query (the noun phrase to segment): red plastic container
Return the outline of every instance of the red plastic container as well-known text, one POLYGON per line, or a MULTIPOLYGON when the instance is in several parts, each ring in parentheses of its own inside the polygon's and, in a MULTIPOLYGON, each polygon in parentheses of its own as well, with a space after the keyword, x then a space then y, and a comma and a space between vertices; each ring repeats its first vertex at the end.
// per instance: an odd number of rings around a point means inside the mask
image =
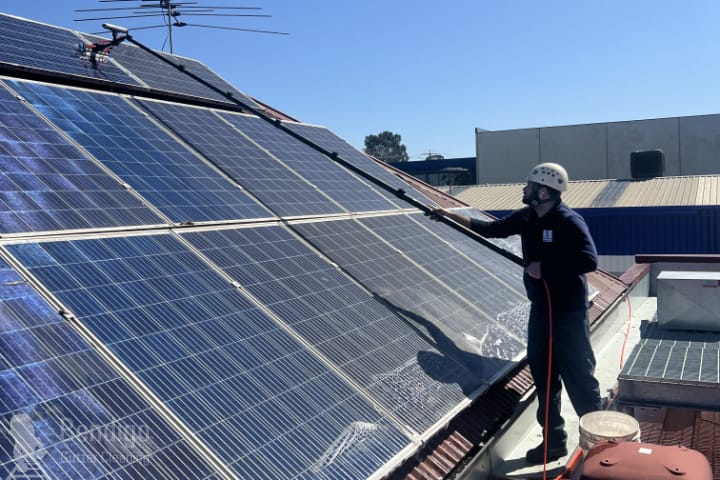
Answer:
POLYGON ((712 468, 707 458, 698 451, 679 446, 667 446, 634 442, 610 442, 597 443, 588 453, 585 459, 582 471, 581 480, 713 480, 712 468))

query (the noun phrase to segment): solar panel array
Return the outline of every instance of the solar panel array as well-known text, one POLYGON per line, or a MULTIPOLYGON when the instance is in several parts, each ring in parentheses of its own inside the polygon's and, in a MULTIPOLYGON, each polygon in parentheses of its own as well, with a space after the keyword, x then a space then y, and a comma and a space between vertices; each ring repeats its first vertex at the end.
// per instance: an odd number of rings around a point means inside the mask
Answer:
MULTIPOLYGON (((23 105, 6 90, 0 88, 0 186, 0 234, 4 234, 98 228, 123 227, 164 223, 163 219, 141 202, 141 200, 89 158, 55 129, 23 105)), ((68 121, 59 128, 74 128, 73 122, 68 121)))
MULTIPOLYGON (((48 478, 180 478, 359 479, 383 475, 411 453, 455 412, 506 373, 523 353, 525 303, 519 267, 444 224, 431 221, 393 192, 403 190, 416 202, 431 205, 431 201, 323 127, 287 123, 306 143, 260 118, 182 103, 188 96, 209 98, 191 82, 175 91, 183 93, 172 102, 3 77, 0 89, 0 416, 7 428, 0 433, 0 479, 29 469, 48 478), (348 169, 311 146, 313 142, 385 182, 387 189, 348 169)), ((168 89, 161 68, 127 46, 117 58, 153 89, 168 89)), ((24 48, 30 36, 72 33, 0 15, 0 24, 19 31, 24 48)), ((65 72, 59 52, 48 64, 24 63, 19 47, 12 58, 29 69, 65 72)), ((12 41, 0 32, 0 52, 12 41)), ((102 72, 115 70, 111 61, 102 72)))
POLYGON ((402 191, 414 200, 428 206, 434 206, 435 202, 431 201, 412 187, 379 165, 363 153, 357 150, 336 134, 324 127, 287 122, 286 126, 291 130, 314 142, 329 152, 338 154, 343 160, 381 180, 397 191, 402 191))
POLYGON ((65 131, 71 138, 156 207, 175 223, 231 220, 269 217, 271 214, 210 165, 179 144, 167 133, 121 97, 23 82, 11 82, 12 87, 45 116, 65 131))
POLYGON ((377 191, 346 170, 332 162, 328 162, 325 156, 268 123, 258 118, 245 115, 222 114, 230 122, 273 156, 290 167, 350 212, 397 209, 397 205, 392 203, 377 191))
POLYGON ((92 66, 87 59, 83 59, 78 47, 82 44, 105 42, 108 38, 80 33, 0 13, 0 62, 16 68, 48 72, 105 82, 115 83, 196 97, 235 105, 228 98, 188 77, 172 65, 180 65, 225 93, 229 93, 236 99, 253 108, 261 108, 252 99, 238 90, 206 66, 196 60, 158 52, 164 58, 172 63, 171 65, 134 45, 122 44, 115 46, 110 52, 110 61, 92 66))
MULTIPOLYGON (((231 94, 246 105, 255 108, 259 108, 256 103, 198 61, 161 52, 157 52, 171 64, 164 62, 137 46, 123 43, 113 49, 110 58, 124 69, 130 72, 144 84, 151 89, 182 94, 199 98, 205 98, 226 103, 232 103, 230 100, 186 75, 172 65, 181 65, 185 68, 223 92, 231 94)), ((99 37, 85 36, 92 42, 103 41, 99 37)))
POLYGON ((418 363, 418 352, 440 354, 431 343, 385 306, 335 267, 320 257, 285 228, 277 226, 252 229, 242 229, 189 233, 182 235, 268 308, 325 358, 370 394, 373 399, 417 432, 421 432, 433 425, 464 397, 462 389, 469 391, 482 385, 472 371, 452 359, 425 370, 418 363), (455 384, 454 379, 462 379, 462 385, 455 384))
POLYGON ((346 211, 331 198, 293 170, 286 166, 208 109, 190 107, 181 105, 140 100, 141 104, 165 123, 219 168, 254 195, 276 215, 284 217, 309 215, 340 214, 346 211))
MULTIPOLYGON (((523 353, 523 343, 495 323, 487 314, 477 309, 456 291, 416 263, 413 259, 384 240, 357 220, 351 219, 325 222, 296 224, 292 226, 299 234, 348 272, 353 278, 404 316, 414 327, 423 331, 430 338, 443 355, 467 366, 486 382, 492 382, 508 368, 511 361, 523 353)), ((476 266, 477 281, 494 282, 476 266)), ((507 287, 495 283, 495 288, 502 289, 507 287)), ((509 296, 515 297, 515 292, 507 292, 509 296)))
POLYGON ((315 356, 172 235, 144 236, 13 245, 8 249, 134 373, 168 407, 241 478, 297 478, 315 470, 329 470, 335 479, 342 470, 355 471, 349 478, 364 478, 374 472, 408 441, 358 391, 354 391, 315 356), (355 423, 373 425, 362 441, 366 457, 345 465, 344 458, 326 465, 321 463, 324 449, 355 423))
POLYGON ((6 15, 0 13, 0 63, 16 67, 36 70, 40 72, 50 72, 136 86, 140 84, 121 69, 112 63, 104 64, 101 69, 93 69, 88 62, 81 60, 77 47, 82 40, 71 31, 6 15))
MULTIPOLYGON (((503 257, 491 254, 489 249, 473 244, 474 258, 465 255, 429 230, 437 223, 419 214, 412 216, 373 217, 360 220, 360 222, 402 252, 409 258, 451 289, 466 301, 472 304, 489 320, 498 322, 501 316, 513 311, 520 312, 521 319, 526 317, 523 311, 528 304, 521 276, 522 270, 503 257), (480 264, 475 261, 478 257, 484 259, 480 264), (504 272, 515 272, 509 276, 504 272)), ((507 330, 507 334, 524 343, 525 329, 522 322, 499 323, 498 328, 507 330)))
POLYGON ((0 260, 0 392, 0 402, 5 430, 10 435, 3 435, 0 444, 0 478, 71 478, 94 479, 111 475, 115 478, 172 478, 205 479, 216 478, 215 471, 157 410, 67 322, 5 262, 0 260))

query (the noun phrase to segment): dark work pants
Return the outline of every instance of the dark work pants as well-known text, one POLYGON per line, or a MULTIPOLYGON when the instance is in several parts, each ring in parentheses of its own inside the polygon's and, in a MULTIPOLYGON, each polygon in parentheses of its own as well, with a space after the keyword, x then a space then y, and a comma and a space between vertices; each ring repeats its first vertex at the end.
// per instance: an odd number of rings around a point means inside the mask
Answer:
MULTIPOLYGON (((561 415, 561 378, 570 400, 578 417, 601 408, 599 385, 594 375, 595 359, 590 342, 587 311, 583 309, 578 311, 564 312, 552 312, 553 320, 553 355, 550 376, 549 412, 548 421, 548 445, 564 444, 566 439, 563 419, 561 415)), ((528 361, 538 394, 539 406, 536 419, 542 428, 545 424, 545 411, 548 363, 549 327, 547 306, 532 304, 528 326, 528 343, 527 351, 528 361)))

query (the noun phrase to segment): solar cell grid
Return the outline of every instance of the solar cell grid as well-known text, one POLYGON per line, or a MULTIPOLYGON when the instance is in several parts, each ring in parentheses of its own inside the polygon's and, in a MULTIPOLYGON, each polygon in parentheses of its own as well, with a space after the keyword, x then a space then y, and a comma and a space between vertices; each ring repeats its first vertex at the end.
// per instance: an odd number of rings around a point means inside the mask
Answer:
MULTIPOLYGON (((289 122, 284 122, 285 126, 322 147, 329 152, 336 152, 344 160, 370 174, 396 190, 404 190, 406 194, 423 205, 429 206, 436 205, 434 202, 394 175, 325 127, 314 126, 289 122)), ((393 201, 397 203, 402 201, 393 196, 393 201)), ((404 205, 405 209, 411 205, 404 205)))
POLYGON ((141 100, 140 103, 232 178, 249 191, 278 216, 292 216, 322 214, 343 213, 343 209, 315 187, 280 163, 224 122, 209 110, 141 100))
POLYGON ((422 432, 431 426, 464 398, 463 392, 473 388, 473 374, 457 362, 447 361, 444 366, 446 377, 432 378, 417 363, 418 354, 437 351, 413 329, 335 268, 305 246, 287 230, 281 227, 261 227, 182 234, 185 238, 286 322, 308 342, 368 391, 389 410, 394 411, 403 422, 422 432), (443 382, 449 378, 466 380, 460 384, 443 382), (425 408, 417 409, 418 404, 423 404, 425 408))
MULTIPOLYGON (((526 333, 526 322, 529 307, 520 273, 521 267, 495 254, 477 241, 473 246, 475 251, 472 257, 467 257, 446 242, 428 230, 438 223, 420 215, 394 215, 389 216, 360 219, 361 223, 404 253, 438 279, 497 322, 499 328, 505 330, 523 343, 526 333), (482 264, 475 263, 475 258, 482 258, 482 264), (512 275, 505 275, 508 270, 516 273, 512 275)), ((443 231, 448 237, 452 237, 449 232, 443 231)), ((452 227, 443 226, 446 231, 452 227)))
POLYGON ((333 462, 320 468, 315 474, 319 478, 355 468, 365 478, 384 464, 409 441, 362 397, 262 312, 197 257, 191 255, 183 243, 171 234, 84 240, 11 245, 7 248, 42 282, 53 272, 58 276, 72 278, 76 286, 51 291, 187 425, 225 462, 240 476, 253 471, 252 477, 292 478, 313 470, 318 459, 308 456, 305 446, 311 443, 320 449, 330 448, 346 429, 358 422, 370 425, 372 431, 363 442, 346 443, 333 462), (293 402, 298 392, 308 387, 324 401, 305 404, 299 411, 293 402), (260 442, 249 443, 246 432, 232 426, 244 417, 260 442), (126 309, 115 310, 107 296, 121 296, 132 302, 126 309), (303 439, 303 449, 299 450, 288 441, 306 431, 315 436, 303 439), (119 266, 128 280, 124 282, 111 281, 112 272, 119 266), (359 448, 366 449, 372 460, 352 458, 352 452, 359 448), (188 286, 187 272, 199 278, 199 285, 188 286), (290 465, 282 462, 290 455, 303 460, 290 465), (102 325, 118 325, 124 332, 108 331, 102 325), (272 455, 275 448, 286 452, 283 457, 272 455), (142 286, 142 297, 129 285, 142 286), (293 370, 285 368, 288 362, 300 367, 293 370), (225 363, 230 368, 218 369, 218 363, 225 363))
MULTIPOLYGON (((179 93, 195 97, 210 99, 226 103, 234 103, 191 77, 159 59, 137 46, 124 43, 119 45, 112 50, 112 59, 153 89, 169 92, 179 93)), ((230 92, 239 100, 250 107, 259 108, 256 103, 220 77, 203 64, 195 60, 161 52, 157 52, 174 65, 181 64, 188 71, 199 77, 224 92, 230 92)), ((83 35, 93 42, 99 42, 102 38, 91 35, 83 35)))
POLYGON ((76 49, 81 40, 70 31, 5 15, 0 13, 0 63, 23 66, 43 71, 55 72, 137 86, 139 84, 112 63, 104 64, 98 69, 91 68, 88 63, 81 60, 76 49))
POLYGON ((16 233, 158 224, 166 223, 91 160, 86 157, 41 119, 11 96, 7 90, 0 89, 0 124, 7 129, 0 143, 0 233, 16 233), (23 131, 19 136, 14 133, 23 131))
POLYGON ((97 352, 4 262, 0 260, 0 394, 0 418, 9 429, 0 433, 0 478, 34 478, 57 479, 74 478, 93 479, 112 474, 120 478, 131 474, 148 479, 154 473, 166 478, 191 479, 212 479, 214 470, 97 352), (17 446, 24 439, 30 449, 17 446))
POLYGON ((15 81, 10 84, 48 118, 61 125, 71 123, 66 130, 69 135, 96 158, 103 163, 175 223, 264 218, 272 215, 237 188, 235 184, 188 151, 137 110, 120 97, 15 81))
POLYGON ((305 178, 347 209, 354 212, 397 209, 398 207, 380 194, 376 190, 360 180, 324 155, 260 118, 221 112, 222 116, 281 161, 287 164, 305 178))
MULTIPOLYGON (((355 220, 339 220, 291 225, 293 229, 340 266, 375 295, 381 297, 433 340, 440 352, 466 365, 485 381, 492 381, 506 368, 514 364, 514 359, 524 351, 523 344, 485 317, 479 311, 463 300, 405 256, 355 220)), ((425 361, 433 357, 426 356, 425 361)))

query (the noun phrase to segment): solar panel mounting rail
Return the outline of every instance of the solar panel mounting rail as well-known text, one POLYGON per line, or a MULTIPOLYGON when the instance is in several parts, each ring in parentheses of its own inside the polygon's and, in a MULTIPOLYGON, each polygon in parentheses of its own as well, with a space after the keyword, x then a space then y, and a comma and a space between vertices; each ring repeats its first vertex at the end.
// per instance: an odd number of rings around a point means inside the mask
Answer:
MULTIPOLYGON (((370 174, 341 158, 337 152, 330 152, 320 145, 284 126, 281 120, 273 118, 234 97, 231 92, 225 92, 186 69, 181 63, 176 63, 168 59, 136 40, 128 32, 126 39, 157 58, 219 94, 223 96, 243 109, 270 123, 287 134, 316 150, 342 166, 410 204, 427 214, 432 214, 432 209, 428 206, 407 195, 403 189, 397 189, 378 178, 370 174)), ((454 221, 443 216, 439 218, 445 223, 467 235, 520 266, 524 266, 523 260, 516 255, 498 246, 454 221)))

